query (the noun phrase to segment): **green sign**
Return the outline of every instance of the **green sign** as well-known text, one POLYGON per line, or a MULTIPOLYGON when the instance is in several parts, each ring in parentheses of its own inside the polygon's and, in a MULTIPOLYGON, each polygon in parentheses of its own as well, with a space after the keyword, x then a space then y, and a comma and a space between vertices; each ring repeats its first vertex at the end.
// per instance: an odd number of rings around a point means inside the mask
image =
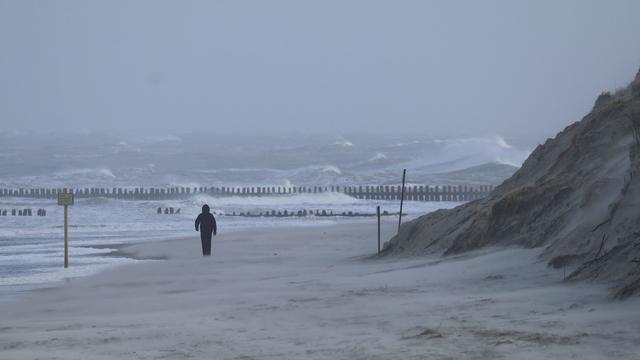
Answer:
POLYGON ((63 206, 70 206, 74 205, 74 197, 72 193, 59 193, 58 196, 58 205, 63 206))

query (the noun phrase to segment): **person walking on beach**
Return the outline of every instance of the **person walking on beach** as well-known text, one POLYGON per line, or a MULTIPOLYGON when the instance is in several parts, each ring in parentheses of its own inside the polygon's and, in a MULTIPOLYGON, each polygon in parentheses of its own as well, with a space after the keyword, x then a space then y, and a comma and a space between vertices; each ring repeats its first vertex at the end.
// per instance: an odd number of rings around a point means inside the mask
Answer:
POLYGON ((195 221, 195 230, 200 232, 201 241, 202 245, 203 256, 211 256, 211 244, 212 234, 215 235, 217 234, 217 227, 216 222, 214 216, 210 212, 210 207, 206 204, 202 206, 202 213, 198 215, 195 221))

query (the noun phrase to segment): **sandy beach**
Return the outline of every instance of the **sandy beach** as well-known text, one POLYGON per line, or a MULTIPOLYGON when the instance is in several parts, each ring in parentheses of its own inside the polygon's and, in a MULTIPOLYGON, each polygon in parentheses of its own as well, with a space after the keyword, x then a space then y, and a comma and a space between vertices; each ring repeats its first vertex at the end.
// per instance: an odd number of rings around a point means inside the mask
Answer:
MULTIPOLYGON (((450 359, 637 359, 640 352, 640 300, 617 302, 607 299, 607 289, 592 284, 562 284, 562 271, 548 269, 537 257, 541 249, 491 249, 445 259, 432 257, 370 259, 376 248, 376 229, 370 222, 329 226, 257 229, 219 235, 214 240, 212 258, 202 258, 198 237, 137 244, 118 250, 133 257, 156 259, 123 266, 88 277, 72 279, 54 288, 33 291, 18 302, 0 305, 0 359, 450 359)), ((384 227, 385 239, 394 231, 395 225, 389 221, 384 227)))

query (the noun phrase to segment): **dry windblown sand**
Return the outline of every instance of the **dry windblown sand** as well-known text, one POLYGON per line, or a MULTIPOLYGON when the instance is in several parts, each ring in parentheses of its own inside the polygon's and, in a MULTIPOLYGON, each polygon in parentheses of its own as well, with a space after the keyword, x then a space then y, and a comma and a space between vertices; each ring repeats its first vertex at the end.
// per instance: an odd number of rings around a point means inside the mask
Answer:
MULTIPOLYGON (((362 257, 375 251, 375 228, 372 223, 321 227, 256 230, 222 235, 215 238, 212 258, 201 258, 198 238, 134 245, 124 250, 142 257, 165 257, 169 260, 146 262, 117 268, 91 277, 71 280, 57 288, 35 291, 17 303, 0 305, 0 359, 462 359, 637 359, 640 352, 640 301, 612 302, 607 299, 607 289, 591 285, 561 283, 563 272, 549 269, 538 260, 539 250, 499 249, 449 258, 385 259, 375 261, 362 257)), ((389 222, 385 227, 388 234, 395 226, 389 222)))

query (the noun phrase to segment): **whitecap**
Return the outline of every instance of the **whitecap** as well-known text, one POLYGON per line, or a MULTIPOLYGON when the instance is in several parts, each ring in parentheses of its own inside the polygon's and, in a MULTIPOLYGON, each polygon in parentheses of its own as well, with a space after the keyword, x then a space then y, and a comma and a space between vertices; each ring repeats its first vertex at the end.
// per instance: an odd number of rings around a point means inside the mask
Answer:
POLYGON ((334 173, 340 175, 342 174, 341 170, 338 167, 330 165, 325 165, 321 170, 322 172, 327 173, 334 173))
POLYGON ((353 147, 354 145, 351 141, 344 139, 342 140, 337 141, 333 144, 345 147, 353 147))
POLYGON ((383 153, 381 152, 377 152, 373 157, 368 160, 371 162, 373 162, 381 160, 387 159, 387 156, 383 153))
POLYGON ((506 149, 511 149, 512 147, 512 145, 508 144, 505 139, 500 136, 496 136, 496 144, 500 147, 506 149))

